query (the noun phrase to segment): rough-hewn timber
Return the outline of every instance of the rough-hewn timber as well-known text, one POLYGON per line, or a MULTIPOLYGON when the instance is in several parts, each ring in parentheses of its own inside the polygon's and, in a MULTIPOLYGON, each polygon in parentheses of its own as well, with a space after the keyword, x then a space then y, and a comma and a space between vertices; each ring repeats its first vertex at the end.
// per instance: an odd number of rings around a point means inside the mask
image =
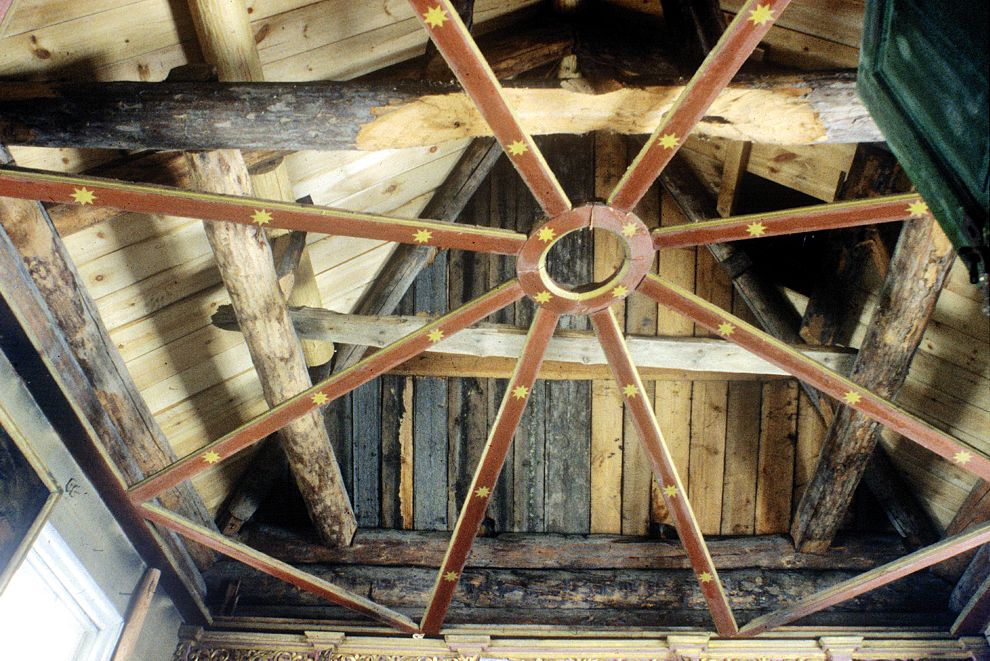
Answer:
MULTIPOLYGON (((433 144, 454 139, 490 135, 488 128, 465 94, 417 82, 398 83, 352 81, 311 83, 0 83, 0 141, 18 145, 131 149, 192 150, 223 148, 252 149, 381 149, 433 144)), ((853 76, 837 74, 802 78, 786 77, 742 80, 723 94, 697 128, 697 134, 776 144, 874 141, 882 138, 855 95, 853 76)), ((679 84, 641 88, 624 87, 605 94, 589 95, 564 89, 508 88, 505 92, 525 128, 530 134, 581 133, 604 129, 627 134, 649 134, 683 88, 679 84)))
MULTIPOLYGON (((893 398, 905 380, 913 356, 933 311, 946 276, 955 258, 952 247, 935 221, 928 216, 906 224, 892 259, 890 269, 879 298, 880 302, 861 345, 851 379, 882 397, 893 398)), ((835 417, 824 441, 818 464, 798 507, 792 527, 792 535, 799 548, 806 551, 821 551, 828 547, 862 477, 871 454, 879 439, 880 424, 844 406, 835 417)))
MULTIPOLYGON (((274 406, 311 387, 301 347, 294 333, 278 283, 269 244, 262 228, 221 222, 205 222, 206 233, 234 307, 237 312, 254 365, 258 372, 265 397, 270 406, 274 406)), ((313 411, 285 426, 280 433, 297 484, 309 511, 310 517, 324 541, 332 545, 348 545, 356 527, 356 522, 323 421, 322 411, 313 411)), ((230 151, 189 154, 193 188, 236 194, 251 190, 246 169, 239 153, 230 151)))

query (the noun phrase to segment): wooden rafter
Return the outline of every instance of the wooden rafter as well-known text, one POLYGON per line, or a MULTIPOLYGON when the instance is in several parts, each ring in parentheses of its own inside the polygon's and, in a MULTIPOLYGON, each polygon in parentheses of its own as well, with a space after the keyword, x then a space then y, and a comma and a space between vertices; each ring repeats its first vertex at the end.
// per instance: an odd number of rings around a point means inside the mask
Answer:
MULTIPOLYGON (((934 219, 929 216, 906 223, 880 297, 884 302, 870 323, 850 379, 876 396, 893 398, 903 383, 955 256, 951 246, 934 219)), ((865 416, 846 409, 837 414, 824 441, 818 464, 796 511, 792 527, 795 543, 804 550, 820 550, 828 546, 835 534, 879 438, 881 429, 867 411, 865 416)), ((970 469, 970 461, 985 462, 985 458, 957 443, 942 446, 941 452, 930 446, 925 446, 956 464, 970 469)), ((987 475, 980 469, 976 473, 985 479, 987 475)))

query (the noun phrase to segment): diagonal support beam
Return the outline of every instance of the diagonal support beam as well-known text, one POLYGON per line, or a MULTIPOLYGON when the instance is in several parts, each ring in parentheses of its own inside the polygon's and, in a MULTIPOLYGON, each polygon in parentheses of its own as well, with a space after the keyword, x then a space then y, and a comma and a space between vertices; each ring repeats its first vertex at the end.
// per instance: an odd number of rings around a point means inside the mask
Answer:
POLYGON ((559 319, 559 314, 538 307, 514 374, 510 380, 463 505, 445 556, 438 573, 430 601, 421 623, 423 631, 434 636, 439 632, 470 551, 478 532, 490 499, 538 374, 545 351, 559 319))
POLYGON ((851 599, 903 577, 931 566, 965 551, 990 542, 990 524, 984 524, 972 531, 951 537, 872 570, 805 598, 784 609, 755 619, 744 626, 739 633, 744 636, 754 636, 774 628, 782 626, 816 612, 851 599))
POLYGON ((591 316, 593 325, 625 403, 631 413, 642 443, 650 460, 656 478, 660 483, 666 506, 673 516, 679 536, 696 575, 717 629, 722 636, 733 636, 738 630, 731 608, 699 526, 687 498, 687 493, 677 473, 672 457, 660 430, 654 413, 646 401, 644 385, 630 357, 618 322, 609 307, 591 316))
POLYGON ((524 181, 548 216, 554 217, 570 209, 571 204, 532 138, 523 128, 503 94, 501 86, 454 7, 449 0, 408 0, 441 54, 489 126, 524 181))
POLYGON ((225 459, 277 431, 293 420, 310 412, 351 391, 392 368, 427 350, 434 344, 468 326, 521 299, 524 293, 517 280, 512 280, 451 312, 432 323, 362 360, 351 368, 333 376, 300 393, 194 453, 183 458, 131 488, 128 493, 133 501, 143 502, 201 472, 209 465, 225 459))
POLYGON ((763 38, 790 0, 748 0, 742 7, 652 135, 609 197, 608 203, 621 210, 629 211, 633 209, 724 89, 763 38))
MULTIPOLYGON (((278 281, 267 236, 261 228, 227 222, 204 222, 204 229, 235 311, 241 322, 242 331, 266 401, 271 406, 275 406, 312 387, 301 346, 294 331, 278 281)), ((324 542, 332 546, 349 545, 357 524, 320 410, 312 411, 286 423, 279 434, 297 485, 316 531, 324 542)), ((214 190, 234 194, 251 191, 247 171, 239 152, 227 150, 187 155, 193 175, 191 184, 198 190, 214 190)))
MULTIPOLYGON (((944 281, 955 259, 952 247, 933 218, 929 216, 906 223, 896 248, 885 283, 880 293, 880 303, 863 340, 850 379, 876 397, 894 398, 907 376, 913 356, 919 345, 935 306, 944 281)), ((837 413, 823 442, 817 466, 797 508, 791 533, 799 549, 813 552, 826 550, 836 533, 880 437, 881 429, 876 417, 864 410, 861 414, 846 408, 837 413)), ((984 467, 985 458, 955 442, 947 446, 943 437, 938 449, 925 445, 945 458, 986 478, 984 467)), ((902 435, 912 436, 895 427, 902 435)))
POLYGON ((927 215, 927 207, 917 194, 905 194, 845 202, 811 206, 775 212, 744 215, 717 220, 709 220, 692 224, 678 225, 657 229, 652 232, 655 247, 659 249, 728 242, 821 230, 832 229, 897 221, 927 215))
POLYGON ((194 524, 159 506, 145 504, 141 506, 142 514, 150 521, 164 528, 171 530, 267 574, 347 608, 383 622, 403 632, 414 633, 420 631, 414 622, 407 617, 361 596, 297 569, 288 564, 260 553, 243 544, 229 539, 205 527, 194 524))
POLYGON ((879 422, 937 454, 959 465, 967 471, 984 479, 990 478, 990 459, 858 384, 824 367, 771 336, 688 291, 653 275, 647 275, 637 291, 752 352, 854 409, 879 422))
POLYGON ((198 192, 148 184, 134 184, 113 180, 46 172, 0 168, 0 195, 31 200, 111 207, 139 213, 175 215, 214 221, 222 221, 269 229, 277 228, 348 236, 411 244, 515 255, 526 239, 525 235, 507 230, 459 225, 428 220, 404 219, 233 195, 198 192))

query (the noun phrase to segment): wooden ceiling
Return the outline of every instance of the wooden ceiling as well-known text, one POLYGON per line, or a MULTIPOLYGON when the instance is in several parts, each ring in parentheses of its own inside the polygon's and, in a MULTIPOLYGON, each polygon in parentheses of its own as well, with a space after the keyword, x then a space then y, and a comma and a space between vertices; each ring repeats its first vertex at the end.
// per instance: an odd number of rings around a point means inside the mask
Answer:
MULTIPOLYGON (((194 219, 61 205, 50 212, 75 270, 150 419, 143 423, 177 458, 190 455, 270 408, 268 402, 305 388, 286 378, 279 397, 241 333, 219 328, 210 317, 231 300, 213 253, 234 241, 194 219)), ((452 529, 513 364, 478 341, 477 348, 425 354, 329 406, 326 428, 358 526, 428 531, 452 529)), ((829 432, 813 402, 794 380, 781 378, 765 365, 728 368, 729 357, 715 352, 708 365, 671 368, 662 357, 644 377, 704 535, 771 535, 799 531, 799 505, 829 432)), ((462 97, 428 98, 357 121, 361 148, 246 155, 256 195, 389 216, 440 218, 528 233, 542 214, 512 169, 462 114, 462 97), (457 181, 474 194, 460 199, 448 189, 457 181)), ((669 535, 669 512, 601 360, 597 371, 565 346, 558 361, 549 361, 489 510, 484 532, 669 535)), ((825 120, 826 134, 809 132, 800 107, 778 106, 771 96, 748 98, 760 85, 746 84, 680 151, 679 178, 652 189, 636 211, 650 229, 693 220, 907 190, 904 180, 879 181, 896 169, 878 150, 836 138, 843 123, 825 120), (781 118, 779 126, 760 118, 761 111, 781 118)), ((668 69, 654 78, 629 68, 630 54, 589 43, 582 19, 553 14, 536 2, 475 2, 474 31, 494 58, 529 42, 547 46, 503 64, 527 127, 534 133, 580 133, 606 125, 632 135, 651 131, 634 102, 667 106, 682 88, 671 80, 684 64, 663 50, 631 49, 641 65, 666 59, 668 69), (629 96, 641 83, 654 86, 643 101, 629 96), (572 117, 555 110, 588 98, 572 117), (552 29, 576 20, 563 37, 552 29)), ((416 322, 380 316, 443 314, 515 273, 507 259, 455 252, 428 254, 376 240, 308 233, 301 259, 289 235, 274 234, 275 254, 295 254, 301 266, 281 280, 291 303, 376 318, 342 317, 328 334, 337 340, 337 365, 360 356, 345 345, 382 346, 379 328, 416 322), (430 261, 405 297, 393 291, 392 309, 368 294, 401 263, 421 266, 430 261)), ((196 12, 165 0, 131 2, 16 0, 0 26, 0 78, 8 80, 161 81, 176 67, 215 58, 196 12)), ((306 81, 360 79, 387 103, 393 80, 423 71, 421 55, 427 36, 405 1, 378 4, 328 1, 247 3, 257 53, 244 70, 218 68, 222 80, 306 81)), ((875 322, 895 232, 848 230, 790 242, 774 239, 752 253, 758 277, 779 287, 806 341, 860 348, 875 322), (828 285, 843 276, 850 282, 848 309, 837 310, 828 285), (801 260, 814 256, 815 273, 802 273, 801 260), (859 270, 843 272, 851 255, 859 270)), ((885 393, 907 410, 952 435, 979 457, 990 453, 990 333, 963 268, 946 264, 945 282, 900 391, 885 393)), ((749 64, 751 75, 783 79, 770 87, 785 98, 797 88, 849 84, 837 71, 856 66, 863 5, 852 0, 797 1, 783 13, 749 64)), ((973 475, 890 432, 868 474, 878 495, 890 491, 886 478, 901 476, 940 535, 959 532, 978 515, 983 494, 973 475)), ((600 131, 583 136, 551 136, 537 141, 572 200, 604 199, 645 140, 600 131)), ((131 155, 118 149, 10 146, 18 166, 203 187, 214 185, 182 158, 131 155)), ((193 477, 199 518, 233 531, 247 518, 229 499, 239 481, 270 463, 269 486, 290 494, 266 499, 259 524, 303 511, 275 450, 259 461, 246 451, 193 477)), ((740 257, 692 247, 663 252, 654 270, 746 320, 758 321, 719 263, 740 257)), ((625 333, 641 336, 718 338, 652 303, 631 299, 621 311, 625 333)), ((615 247, 599 239, 569 247, 575 277, 601 276, 615 257, 615 247)), ((518 339, 534 308, 525 301, 489 320, 496 343, 518 339)), ((608 13, 610 27, 626 25, 644 40, 660 5, 614 2, 645 17, 608 13)), ((858 496, 851 529, 884 526, 880 512, 900 499, 858 496)), ((303 348, 316 375, 332 351, 326 335, 312 330, 303 348)), ((333 578, 361 592, 372 579, 355 572, 333 578)), ((207 577, 214 594, 228 586, 227 566, 207 577)), ((468 595, 506 598, 509 587, 485 593, 484 578, 468 595)), ((267 585, 252 584, 244 599, 262 604, 267 585)), ((849 366, 849 354, 824 348, 822 358, 849 366)), ((414 588, 394 606, 404 611, 419 603, 414 588)), ((576 318, 568 327, 578 342, 588 325, 576 318)), ((621 558, 598 566, 615 573, 628 569, 621 558)), ((591 622, 592 603, 571 604, 591 622)), ((721 2, 729 20, 743 2, 721 2)), ((812 545, 819 537, 807 530, 794 533, 812 545)), ((247 280, 241 285, 252 298, 261 287, 247 280)), ((836 558, 835 571, 862 568, 836 558)), ((629 620, 645 623, 653 603, 629 620)), ((288 610, 312 605, 283 597, 288 610)), ((202 168, 227 167, 201 156, 202 168)), ((823 535, 826 548, 840 519, 823 535)), ((856 140, 876 139, 867 127, 856 140)), ((143 466, 127 482, 153 471, 143 466)), ((306 465, 327 465, 315 454, 306 465)))

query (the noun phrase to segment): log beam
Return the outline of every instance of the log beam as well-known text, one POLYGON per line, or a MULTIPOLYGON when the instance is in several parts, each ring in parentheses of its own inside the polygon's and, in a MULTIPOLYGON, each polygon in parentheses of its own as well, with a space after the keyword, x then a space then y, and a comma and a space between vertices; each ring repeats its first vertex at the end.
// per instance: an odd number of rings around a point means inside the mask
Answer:
MULTIPOLYGON (((206 233, 241 326, 266 399, 273 407, 311 387, 300 344, 293 330, 277 280, 270 247, 262 228, 223 222, 204 222, 206 233)), ((356 520, 346 492, 338 463, 332 449, 321 411, 317 410, 305 414, 282 428, 280 435, 296 480, 314 525, 325 542, 334 546, 348 544, 356 528, 356 520)), ((187 154, 194 188, 242 195, 251 189, 240 153, 229 151, 187 154)))
MULTIPOLYGON (((786 376, 787 372, 722 339, 642 336, 628 338, 628 346, 638 368, 660 368, 685 372, 779 376, 786 376)), ((289 313, 296 331, 304 338, 324 340, 334 338, 349 344, 381 348, 435 321, 435 316, 386 316, 354 315, 309 308, 293 308, 289 313)), ((517 358, 521 353, 526 334, 526 330, 506 325, 486 324, 467 329, 435 345, 432 352, 483 358, 517 358)), ((550 342, 547 352, 547 360, 591 367, 605 365, 605 354, 592 333, 585 331, 558 331, 550 342)), ((855 359, 854 354, 842 349, 801 347, 809 357, 840 372, 848 373, 855 359)), ((229 330, 238 329, 236 317, 230 306, 220 306, 212 318, 214 325, 229 330)))
MULTIPOLYGON (((653 538, 613 535, 570 535, 535 533, 503 533, 493 537, 480 537, 476 540, 466 566, 470 568, 537 569, 689 569, 690 563, 680 542, 653 538)), ((240 540, 251 547, 285 562, 298 565, 322 563, 436 568, 443 559, 450 537, 448 532, 359 529, 350 547, 330 550, 310 536, 270 525, 252 524, 243 529, 240 540)), ((822 554, 809 554, 796 551, 787 536, 716 537, 707 540, 713 560, 721 570, 746 568, 783 569, 825 569, 863 571, 900 558, 906 549, 897 535, 845 535, 843 543, 822 554)))
MULTIPOLYGON (((932 217, 924 217, 906 224, 894 254, 886 281, 880 295, 880 303, 864 338, 850 379, 881 397, 893 398, 905 380, 911 361, 933 311, 946 276, 954 260, 952 247, 932 217)), ((792 536, 799 548, 806 551, 823 550, 829 546, 849 505, 879 438, 881 426, 864 415, 844 406, 835 417, 824 440, 818 464, 798 507, 792 527, 792 536)), ((958 461, 968 460, 965 452, 957 454, 958 461)))
MULTIPOLYGON (((131 377, 103 322, 95 302, 90 296, 65 246, 41 205, 35 202, 0 197, 0 220, 13 245, 19 252, 34 283, 52 314, 83 373, 85 394, 91 393, 100 404, 90 412, 89 420, 107 453, 126 484, 133 484, 175 461, 177 457, 131 377)), ((162 494, 159 499, 166 506, 203 525, 212 526, 212 519, 202 499, 191 485, 181 485, 162 494)), ((197 566, 203 569, 212 563, 214 553, 202 547, 184 544, 173 537, 172 550, 191 575, 199 576, 187 559, 191 556, 197 566)), ((9 153, 0 145, 0 165, 12 162, 9 153)))
MULTIPOLYGON (((220 148, 255 149, 382 149, 428 145, 449 140, 492 135, 463 92, 437 93, 437 86, 421 82, 346 82, 294 83, 0 83, 0 140, 17 145, 133 149, 196 150, 220 148)), ((854 76, 840 73, 741 79, 717 99, 696 134, 774 144, 877 141, 883 138, 856 97, 854 76)), ((580 133, 603 129, 626 134, 649 134, 683 89, 679 84, 621 88, 604 94, 590 95, 563 89, 508 87, 504 92, 529 134, 580 133)))

